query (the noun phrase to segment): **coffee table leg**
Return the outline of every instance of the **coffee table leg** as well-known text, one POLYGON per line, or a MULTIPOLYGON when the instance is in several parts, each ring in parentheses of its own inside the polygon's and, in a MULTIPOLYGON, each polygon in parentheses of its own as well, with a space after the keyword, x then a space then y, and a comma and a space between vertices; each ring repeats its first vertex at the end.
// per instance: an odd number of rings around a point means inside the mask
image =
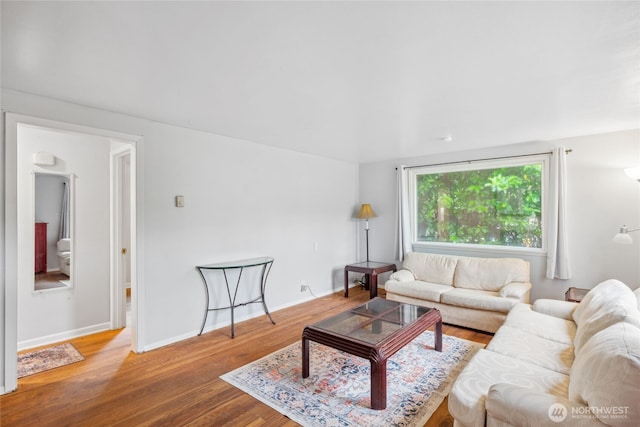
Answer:
POLYGON ((442 320, 440 320, 436 323, 435 328, 435 338, 434 336, 435 342, 435 350, 441 352, 442 352, 442 320))
POLYGON ((381 410, 386 409, 387 377, 387 360, 378 360, 380 361, 371 360, 371 408, 375 410, 381 410))
POLYGON ((309 340, 303 337, 302 340, 302 377, 305 378, 309 377, 309 340))

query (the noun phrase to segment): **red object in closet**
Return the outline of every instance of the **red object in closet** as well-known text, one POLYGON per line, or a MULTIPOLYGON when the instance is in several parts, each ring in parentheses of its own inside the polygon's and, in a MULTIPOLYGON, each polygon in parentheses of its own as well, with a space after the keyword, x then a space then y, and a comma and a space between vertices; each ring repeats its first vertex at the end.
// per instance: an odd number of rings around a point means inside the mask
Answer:
POLYGON ((47 223, 35 223, 35 273, 46 273, 47 269, 47 223))

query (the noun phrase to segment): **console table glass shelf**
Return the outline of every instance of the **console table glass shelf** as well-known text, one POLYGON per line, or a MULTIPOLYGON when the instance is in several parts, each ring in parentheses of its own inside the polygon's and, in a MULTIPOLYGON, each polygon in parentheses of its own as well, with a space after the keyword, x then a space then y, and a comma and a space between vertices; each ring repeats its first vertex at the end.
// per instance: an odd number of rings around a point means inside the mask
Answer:
POLYGON ((269 257, 258 257, 249 259, 226 262, 215 263, 196 266, 202 278, 204 284, 206 300, 205 311, 201 328, 198 336, 202 334, 206 323, 207 316, 210 311, 229 309, 231 310, 231 337, 235 337, 234 324, 234 309, 241 306, 257 303, 261 303, 272 324, 275 324, 268 310, 265 300, 265 291, 267 279, 275 258, 269 257), (237 301, 238 290, 244 269, 253 267, 261 267, 260 286, 260 296, 250 301, 242 302, 237 301), (209 287, 205 273, 206 270, 217 270, 222 271, 226 285, 229 302, 229 306, 212 308, 210 304, 209 287), (240 269, 233 293, 229 282, 227 271, 240 269))

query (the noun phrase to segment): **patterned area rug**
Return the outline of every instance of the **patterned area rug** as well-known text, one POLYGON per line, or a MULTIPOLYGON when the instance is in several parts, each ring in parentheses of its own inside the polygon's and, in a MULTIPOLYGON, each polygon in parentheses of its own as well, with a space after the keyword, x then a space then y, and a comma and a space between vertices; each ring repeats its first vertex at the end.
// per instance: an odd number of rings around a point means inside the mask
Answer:
POLYGON ((20 378, 83 360, 85 359, 71 343, 57 345, 32 352, 22 354, 18 356, 18 378, 20 378))
POLYGON ((443 335, 443 353, 433 351, 433 332, 427 331, 389 359, 387 363, 387 408, 383 410, 370 410, 370 361, 310 341, 310 376, 304 380, 301 375, 301 342, 296 343, 224 375, 221 378, 273 408, 294 421, 306 426, 423 426, 448 394, 453 382, 470 359, 484 345, 443 335))

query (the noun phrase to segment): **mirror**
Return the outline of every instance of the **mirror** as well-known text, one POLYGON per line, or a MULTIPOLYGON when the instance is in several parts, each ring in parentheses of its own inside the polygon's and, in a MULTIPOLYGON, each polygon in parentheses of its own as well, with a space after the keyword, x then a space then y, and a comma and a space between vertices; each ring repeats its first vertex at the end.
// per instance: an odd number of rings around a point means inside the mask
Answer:
POLYGON ((73 202, 74 186, 73 175, 46 173, 34 173, 34 217, 35 221, 34 262, 34 291, 72 288, 73 257, 73 202))

